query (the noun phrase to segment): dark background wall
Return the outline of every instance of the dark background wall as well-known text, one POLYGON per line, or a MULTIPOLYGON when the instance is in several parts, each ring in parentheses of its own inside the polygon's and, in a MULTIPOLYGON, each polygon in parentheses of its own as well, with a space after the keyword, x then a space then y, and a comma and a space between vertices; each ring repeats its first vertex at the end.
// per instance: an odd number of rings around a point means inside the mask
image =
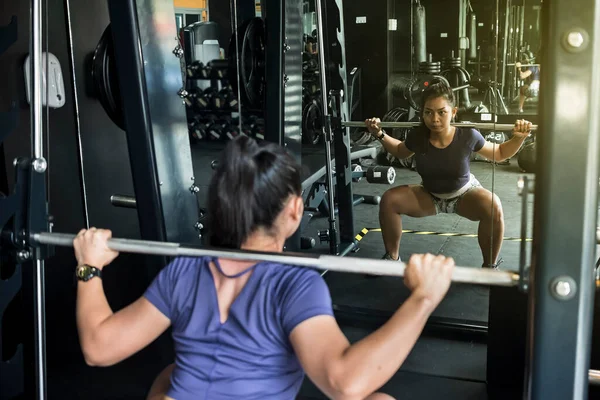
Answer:
POLYGON ((344 2, 344 15, 347 71, 351 71, 355 67, 360 67, 362 71, 362 90, 363 112, 365 116, 375 115, 381 112, 381 105, 385 104, 384 108, 387 108, 387 93, 386 89, 388 80, 388 45, 387 22, 387 1, 352 0, 344 2), (366 24, 356 24, 357 17, 366 17, 366 24))

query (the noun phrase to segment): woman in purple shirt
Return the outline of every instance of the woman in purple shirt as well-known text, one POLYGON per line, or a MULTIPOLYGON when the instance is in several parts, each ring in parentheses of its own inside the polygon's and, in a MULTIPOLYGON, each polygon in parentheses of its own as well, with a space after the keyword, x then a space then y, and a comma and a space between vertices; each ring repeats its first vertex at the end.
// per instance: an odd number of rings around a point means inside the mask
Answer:
POLYGON ((483 267, 497 268, 497 260, 503 242, 504 224, 502 208, 499 198, 483 187, 470 172, 470 160, 473 152, 498 163, 515 155, 530 132, 532 124, 524 120, 516 121, 511 139, 499 145, 487 142, 477 130, 470 128, 456 128, 450 124, 457 112, 454 93, 445 80, 434 79, 423 92, 421 108, 423 121, 420 127, 411 131, 403 142, 389 136, 379 126, 380 121, 377 117, 365 121, 371 134, 381 141, 386 151, 401 160, 415 154, 417 170, 423 180, 421 185, 404 185, 390 189, 382 196, 379 216, 386 253, 383 258, 399 260, 399 248, 402 231, 402 215, 413 217, 422 217, 445 213, 454 213, 474 221, 479 221, 478 238, 483 257, 483 267))
MULTIPOLYGON (((162 270, 141 298, 114 314, 104 294, 101 276, 79 281, 77 293, 77 321, 81 346, 87 364, 97 366, 109 366, 126 359, 152 342, 171 325, 175 347, 176 361, 161 373, 150 390, 148 399, 192 399, 295 399, 306 374, 328 397, 342 399, 391 399, 387 394, 375 393, 399 368, 417 340, 428 317, 445 295, 450 283, 454 261, 441 256, 419 255, 412 258, 407 266, 404 282, 413 293, 384 326, 351 346, 335 321, 328 287, 316 270, 267 262, 258 263, 216 258, 178 258, 162 270)), ((227 145, 209 188, 209 244, 214 247, 272 252, 282 252, 285 240, 298 229, 304 209, 301 193, 300 165, 281 147, 273 144, 259 145, 252 139, 241 137, 227 145)), ((86 264, 100 271, 118 255, 105 246, 111 231, 93 229, 80 231, 74 243, 78 269, 86 264)))

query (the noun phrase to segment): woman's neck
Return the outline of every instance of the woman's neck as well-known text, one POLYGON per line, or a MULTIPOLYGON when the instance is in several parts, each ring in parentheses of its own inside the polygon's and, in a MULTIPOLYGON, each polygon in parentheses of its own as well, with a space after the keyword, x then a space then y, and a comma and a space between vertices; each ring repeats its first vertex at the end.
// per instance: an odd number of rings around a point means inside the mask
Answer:
POLYGON ((266 252, 282 252, 284 247, 285 239, 283 238, 274 237, 263 232, 255 232, 247 238, 247 240, 242 244, 241 249, 244 250, 266 252))
POLYGON ((442 141, 447 138, 451 136, 454 132, 455 128, 454 127, 450 125, 445 130, 441 131, 431 131, 430 129, 430 138, 435 140, 442 141))
MULTIPOLYGON (((249 236, 247 240, 241 245, 241 250, 247 251, 268 252, 273 252, 278 253, 283 251, 285 240, 286 239, 274 237, 261 231, 260 232, 256 232, 249 236)), ((234 275, 257 263, 254 261, 232 260, 234 259, 220 258, 220 264, 224 272, 228 275, 234 275)))

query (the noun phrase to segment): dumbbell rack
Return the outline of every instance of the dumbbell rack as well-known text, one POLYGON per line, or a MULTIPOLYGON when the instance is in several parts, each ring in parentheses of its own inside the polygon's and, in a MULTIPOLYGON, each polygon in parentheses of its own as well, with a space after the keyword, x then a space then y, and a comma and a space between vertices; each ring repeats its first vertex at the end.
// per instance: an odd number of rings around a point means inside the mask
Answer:
POLYGON ((188 126, 192 142, 207 141, 217 141, 221 142, 231 140, 242 134, 260 140, 264 139, 264 124, 263 111, 250 109, 242 105, 240 113, 240 100, 230 84, 229 67, 227 60, 213 60, 205 65, 199 61, 195 61, 186 66, 185 88, 178 93, 185 103, 188 126), (196 83, 200 81, 209 81, 210 85, 203 89, 196 83))

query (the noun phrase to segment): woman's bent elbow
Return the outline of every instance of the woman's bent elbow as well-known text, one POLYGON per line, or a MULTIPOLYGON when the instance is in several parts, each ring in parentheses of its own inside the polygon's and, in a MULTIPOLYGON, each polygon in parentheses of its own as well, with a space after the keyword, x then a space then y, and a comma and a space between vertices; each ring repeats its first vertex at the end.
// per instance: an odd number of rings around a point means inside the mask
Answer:
POLYGON ((117 363, 117 362, 114 358, 110 356, 109 351, 107 351, 94 344, 82 344, 81 348, 83 355, 85 361, 88 366, 97 367, 106 367, 111 366, 117 363))
POLYGON ((352 378, 348 376, 339 375, 336 377, 331 377, 329 380, 330 387, 334 389, 335 393, 332 397, 336 400, 363 400, 368 394, 365 389, 367 389, 360 378, 352 378))

